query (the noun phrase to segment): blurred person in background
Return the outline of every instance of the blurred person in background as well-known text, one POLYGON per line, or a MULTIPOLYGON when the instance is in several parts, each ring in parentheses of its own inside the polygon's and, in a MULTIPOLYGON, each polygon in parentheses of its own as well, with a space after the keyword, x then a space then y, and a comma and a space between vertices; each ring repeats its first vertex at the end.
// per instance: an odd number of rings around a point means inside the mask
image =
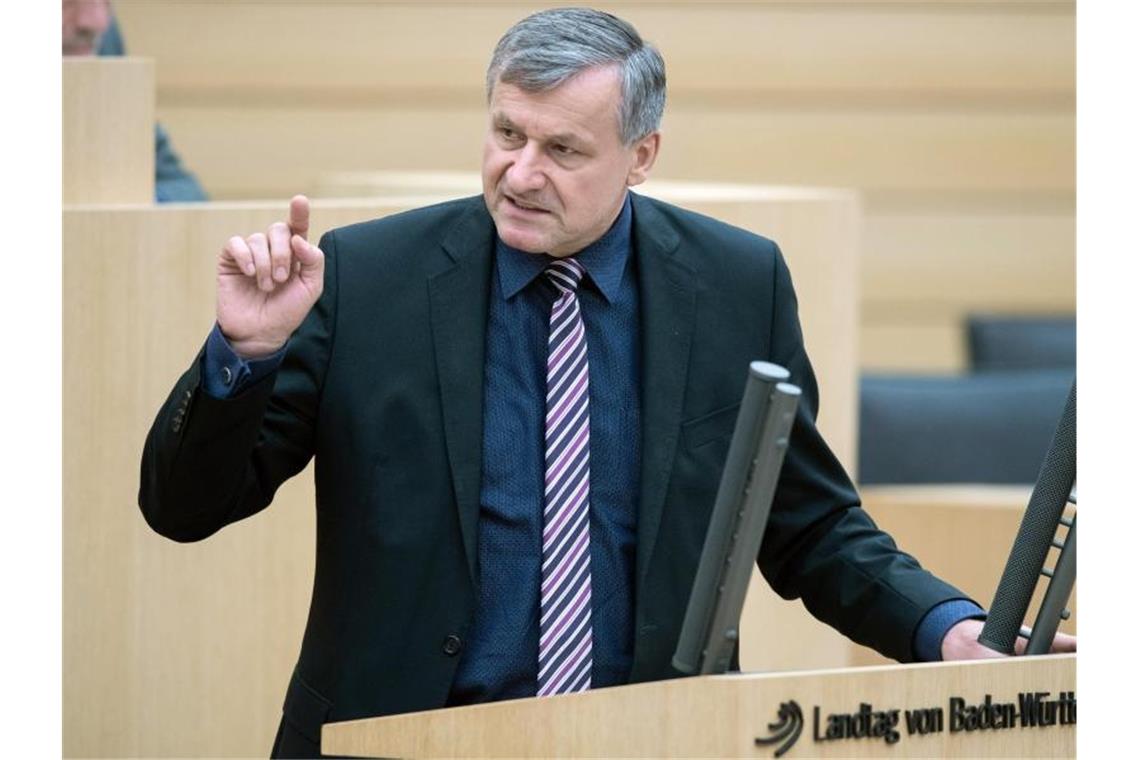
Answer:
MULTIPOLYGON (((62 0, 62 51, 64 56, 125 56, 125 48, 109 0, 62 0)), ((195 176, 184 167, 167 134, 160 124, 155 124, 155 200, 160 203, 206 201, 208 197, 195 176)))

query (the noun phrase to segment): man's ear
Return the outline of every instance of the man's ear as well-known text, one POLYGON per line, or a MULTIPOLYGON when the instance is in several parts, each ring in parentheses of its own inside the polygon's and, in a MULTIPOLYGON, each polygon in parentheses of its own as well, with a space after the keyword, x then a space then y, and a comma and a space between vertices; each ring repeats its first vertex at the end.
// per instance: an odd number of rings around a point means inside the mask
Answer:
POLYGON ((646 180, 655 162, 659 149, 661 135, 660 131, 654 131, 637 142, 634 148, 634 162, 627 176, 627 186, 631 187, 642 183, 646 180))

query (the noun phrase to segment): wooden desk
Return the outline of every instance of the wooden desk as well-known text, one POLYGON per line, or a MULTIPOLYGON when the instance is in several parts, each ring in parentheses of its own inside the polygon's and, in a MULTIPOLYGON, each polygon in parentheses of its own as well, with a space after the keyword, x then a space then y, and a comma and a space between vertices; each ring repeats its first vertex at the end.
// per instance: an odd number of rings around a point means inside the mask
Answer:
POLYGON ((784 747, 790 757, 1071 757, 1075 755, 1076 655, 956 663, 944 663, 784 673, 710 676, 618 687, 577 694, 514 701, 328 724, 323 729, 322 752, 373 757, 771 757, 784 747), (1022 706, 1020 696, 1039 691, 1049 693, 1048 700, 1062 700, 1055 725, 1022 727, 1021 715, 1038 715, 1022 706), (864 704, 867 712, 878 712, 869 735, 827 739, 831 715, 839 716, 833 725, 845 725, 844 715, 856 718, 864 704), (771 737, 784 715, 789 728, 800 727, 798 736, 759 746, 756 737, 771 737), (965 730, 972 707, 976 726, 980 725, 979 713, 988 712, 986 724, 1003 727, 965 730), (997 710, 977 710, 989 698, 997 710), (918 732, 918 719, 934 731, 918 732), (917 728, 912 734, 907 712, 917 728))

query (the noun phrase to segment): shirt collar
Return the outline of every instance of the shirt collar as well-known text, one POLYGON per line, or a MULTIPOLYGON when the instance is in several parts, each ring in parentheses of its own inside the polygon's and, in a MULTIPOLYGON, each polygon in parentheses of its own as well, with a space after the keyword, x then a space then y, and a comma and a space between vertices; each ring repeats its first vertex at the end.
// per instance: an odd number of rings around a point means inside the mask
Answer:
MULTIPOLYGON (((607 301, 612 303, 616 298, 631 248, 632 213, 630 196, 627 191, 622 208, 612 226, 602 237, 573 256, 581 265, 607 301)), ((554 257, 544 254, 531 254, 509 246, 496 236, 496 263, 500 280, 500 288, 504 299, 509 300, 542 273, 554 257)))

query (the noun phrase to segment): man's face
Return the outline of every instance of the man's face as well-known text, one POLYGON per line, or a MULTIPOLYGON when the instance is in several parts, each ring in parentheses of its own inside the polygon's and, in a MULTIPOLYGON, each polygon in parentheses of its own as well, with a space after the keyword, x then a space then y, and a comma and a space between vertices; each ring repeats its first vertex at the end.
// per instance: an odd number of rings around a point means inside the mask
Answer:
POLYGON ((110 24, 110 15, 109 0, 62 0, 62 55, 93 55, 100 38, 110 24))
POLYGON ((574 254, 604 235, 619 213, 626 188, 644 181, 655 158, 659 137, 657 132, 628 147, 621 143, 618 127, 619 80, 616 67, 597 67, 584 71, 552 90, 535 94, 501 82, 492 89, 489 129, 484 144, 482 171, 484 199, 500 236, 508 245, 529 252, 562 257, 574 254))

